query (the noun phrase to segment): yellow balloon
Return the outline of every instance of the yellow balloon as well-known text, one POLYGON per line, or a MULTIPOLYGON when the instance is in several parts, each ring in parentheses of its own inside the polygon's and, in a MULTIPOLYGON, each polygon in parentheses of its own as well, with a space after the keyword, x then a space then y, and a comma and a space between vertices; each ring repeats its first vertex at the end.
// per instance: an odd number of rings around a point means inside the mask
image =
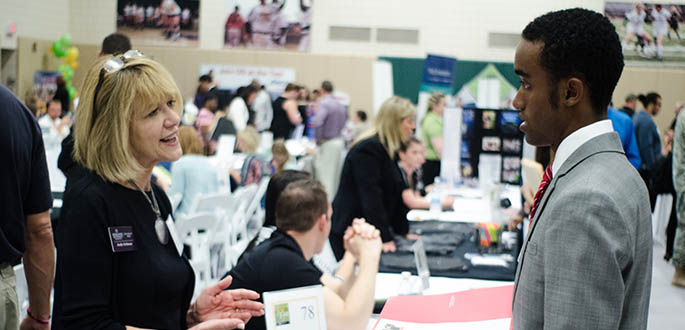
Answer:
POLYGON ((78 68, 78 63, 76 61, 72 61, 69 65, 70 65, 73 70, 74 68, 74 70, 78 68))
POLYGON ((79 51, 77 47, 73 46, 70 46, 67 53, 67 57, 66 55, 68 61, 74 61, 78 58, 79 54, 79 51))

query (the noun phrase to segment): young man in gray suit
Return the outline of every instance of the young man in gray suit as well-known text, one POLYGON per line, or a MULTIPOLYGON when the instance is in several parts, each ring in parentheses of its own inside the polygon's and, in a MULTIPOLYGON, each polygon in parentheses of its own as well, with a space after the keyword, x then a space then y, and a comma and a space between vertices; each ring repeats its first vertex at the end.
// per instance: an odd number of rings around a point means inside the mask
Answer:
POLYGON ((536 146, 550 146, 555 153, 555 159, 547 175, 550 180, 546 188, 541 185, 526 241, 519 258, 513 302, 513 329, 646 329, 651 284, 652 252, 650 207, 647 189, 634 167, 627 160, 618 137, 607 117, 607 106, 624 65, 620 42, 612 24, 601 14, 578 8, 548 13, 537 18, 525 28, 515 54, 514 70, 521 77, 521 86, 513 102, 523 121, 520 127, 529 143, 536 146))

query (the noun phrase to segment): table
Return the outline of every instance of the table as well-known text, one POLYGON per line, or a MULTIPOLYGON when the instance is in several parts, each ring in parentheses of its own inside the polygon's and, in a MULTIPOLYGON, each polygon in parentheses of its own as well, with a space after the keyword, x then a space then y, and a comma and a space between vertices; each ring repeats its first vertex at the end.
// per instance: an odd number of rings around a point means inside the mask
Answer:
MULTIPOLYGON (((513 281, 482 280, 478 279, 460 278, 455 278, 436 276, 430 276, 430 288, 421 293, 425 295, 434 294, 438 294, 469 290, 473 289, 511 285, 513 281)), ((377 303, 386 301, 389 297, 397 295, 398 290, 401 280, 401 275, 396 273, 383 273, 379 272, 376 277, 376 284, 374 298, 377 303)), ((417 281, 421 280, 416 276, 411 277, 417 281)))
MULTIPOLYGON (((480 241, 474 226, 470 224, 447 222, 428 220, 430 221, 410 221, 410 232, 420 234, 424 239, 431 275, 458 278, 470 278, 490 280, 501 280, 510 281, 514 279, 516 270, 516 260, 518 248, 514 242, 511 250, 498 250, 480 247, 475 243, 480 241)), ((411 246, 414 242, 398 237, 396 241, 398 252, 382 254, 379 268, 379 272, 397 273, 408 271, 413 274, 417 274, 414 258, 411 246)))
POLYGON ((511 185, 501 185, 485 189, 463 186, 442 191, 442 194, 456 196, 453 205, 453 210, 436 213, 421 209, 413 209, 408 212, 407 217, 408 221, 436 220, 455 222, 475 223, 486 222, 494 222, 507 223, 509 214, 518 212, 522 207, 519 187, 511 185), (493 197, 497 198, 497 205, 500 199, 507 198, 511 202, 511 206, 506 209, 499 209, 499 214, 493 215, 493 209, 491 201, 493 197))
MULTIPOLYGON (((514 284, 510 281, 498 281, 458 278, 453 278, 434 276, 430 276, 430 288, 424 291, 422 295, 428 295, 450 293, 475 289, 504 286, 514 284)), ((376 276, 376 284, 374 297, 375 301, 374 313, 371 317, 368 324, 367 329, 371 330, 377 321, 379 314, 388 298, 396 296, 398 291, 401 280, 401 275, 394 273, 378 273, 376 276)), ((417 284, 420 281, 417 276, 412 276, 412 279, 416 279, 417 284)))

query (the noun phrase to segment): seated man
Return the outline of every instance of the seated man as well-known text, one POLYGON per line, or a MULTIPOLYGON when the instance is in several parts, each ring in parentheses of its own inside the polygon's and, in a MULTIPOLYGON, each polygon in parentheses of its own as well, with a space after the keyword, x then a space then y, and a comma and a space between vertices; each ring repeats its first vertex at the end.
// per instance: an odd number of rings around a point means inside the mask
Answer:
MULTIPOLYGON (((276 230, 271 237, 243 256, 241 260, 228 274, 234 278, 230 288, 242 288, 256 290, 260 295, 264 292, 314 285, 323 283, 323 295, 328 329, 365 329, 373 308, 375 279, 377 273, 382 244, 379 231, 359 218, 355 220, 345 233, 344 240, 347 250, 341 262, 335 278, 320 271, 310 262, 313 256, 321 251, 328 238, 331 227, 331 218, 332 211, 322 184, 308 178, 290 183, 279 197, 276 207, 276 230), (360 266, 355 274, 355 265, 360 266)), ((264 317, 253 317, 246 325, 246 329, 266 329, 264 317)))

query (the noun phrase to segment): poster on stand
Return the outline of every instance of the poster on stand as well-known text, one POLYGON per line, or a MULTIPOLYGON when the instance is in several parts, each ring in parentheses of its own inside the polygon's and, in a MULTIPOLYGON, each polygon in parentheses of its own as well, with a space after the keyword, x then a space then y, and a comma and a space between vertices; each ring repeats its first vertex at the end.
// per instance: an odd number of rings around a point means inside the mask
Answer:
POLYGON ((223 27, 224 47, 229 48, 247 48, 271 50, 277 50, 300 51, 305 52, 311 50, 312 6, 312 0, 224 0, 225 14, 225 23, 223 27))
POLYGON ((200 0, 117 0, 117 32, 128 36, 134 46, 144 45, 149 46, 165 46, 198 47, 199 8, 200 0))
POLYGON ((462 110, 460 152, 461 162, 461 172, 462 178, 477 177, 482 182, 499 182, 520 185, 521 181, 521 167, 520 162, 522 157, 523 133, 518 129, 521 121, 516 110, 483 109, 473 108, 462 110))
POLYGON ((34 72, 33 91, 33 96, 42 101, 46 103, 52 99, 57 89, 56 80, 60 73, 56 72, 38 71, 34 72))

